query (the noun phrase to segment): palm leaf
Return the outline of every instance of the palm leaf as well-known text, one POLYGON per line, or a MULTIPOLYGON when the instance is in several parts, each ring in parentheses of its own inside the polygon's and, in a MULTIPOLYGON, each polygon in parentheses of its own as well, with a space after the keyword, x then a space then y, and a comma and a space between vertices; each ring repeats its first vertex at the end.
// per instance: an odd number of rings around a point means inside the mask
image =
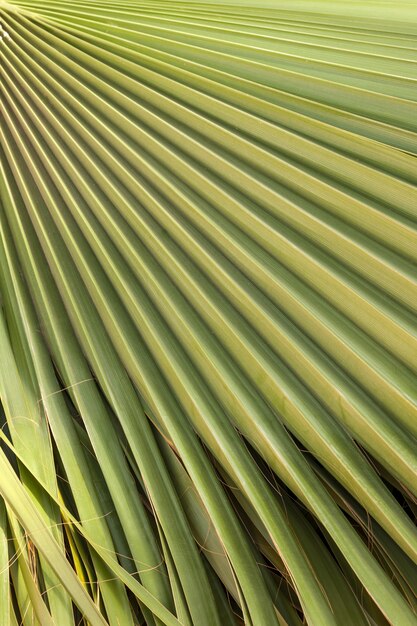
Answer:
POLYGON ((122 4, 116 0, 0 2, 3 123, 1 127, 1 261, 0 378, 3 430, 0 458, 0 624, 75 624, 220 626, 233 625, 417 625, 417 497, 416 153, 417 12, 409 3, 349 3, 230 0, 226 3, 137 0, 122 4))

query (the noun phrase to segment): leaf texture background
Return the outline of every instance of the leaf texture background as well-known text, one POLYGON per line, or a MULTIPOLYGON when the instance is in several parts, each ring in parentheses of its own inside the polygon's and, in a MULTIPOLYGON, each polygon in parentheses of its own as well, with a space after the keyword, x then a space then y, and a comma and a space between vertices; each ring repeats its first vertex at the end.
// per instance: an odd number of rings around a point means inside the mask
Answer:
POLYGON ((417 5, 413 2, 223 2, 30 0, 0 4, 1 123, 1 400, 4 411, 0 517, 0 624, 132 624, 202 626, 417 625, 417 384, 417 185, 417 5))

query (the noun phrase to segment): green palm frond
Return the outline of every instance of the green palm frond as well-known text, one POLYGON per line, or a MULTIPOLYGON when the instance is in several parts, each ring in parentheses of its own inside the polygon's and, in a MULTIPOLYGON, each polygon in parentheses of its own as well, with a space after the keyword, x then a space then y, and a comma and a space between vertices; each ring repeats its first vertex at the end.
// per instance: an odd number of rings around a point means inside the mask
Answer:
POLYGON ((415 626, 417 622, 417 160, 417 8, 412 2, 208 1, 26 0, 10 3, 0 0, 1 134, 0 322, 2 434, 0 457, 0 625, 211 626, 415 626))

